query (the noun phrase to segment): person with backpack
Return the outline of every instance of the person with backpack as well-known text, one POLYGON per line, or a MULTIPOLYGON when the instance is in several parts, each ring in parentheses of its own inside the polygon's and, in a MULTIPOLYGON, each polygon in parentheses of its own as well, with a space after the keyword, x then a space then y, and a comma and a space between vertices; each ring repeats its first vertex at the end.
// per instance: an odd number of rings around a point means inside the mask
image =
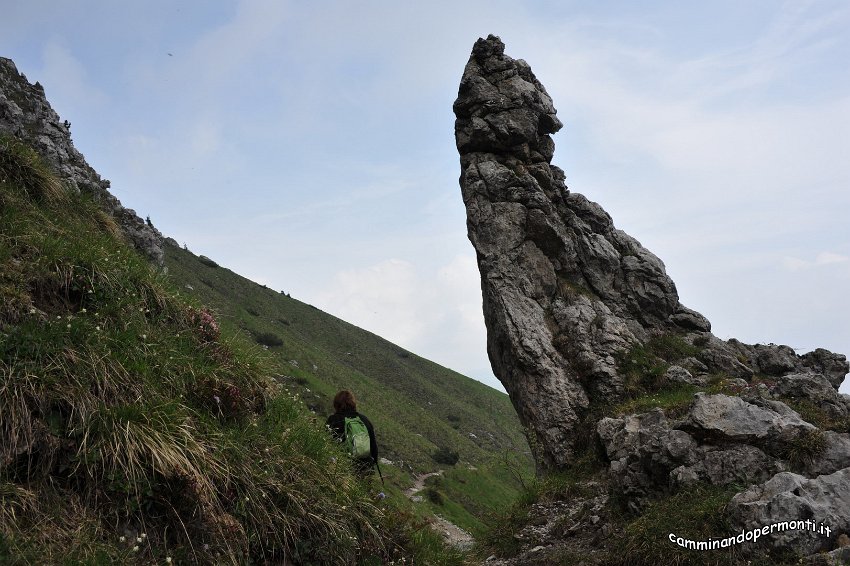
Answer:
POLYGON ((355 395, 349 390, 342 390, 335 395, 333 402, 335 413, 328 417, 326 424, 333 435, 338 441, 345 443, 354 465, 355 471, 363 477, 367 477, 373 473, 373 468, 378 465, 378 450, 373 426, 366 416, 357 412, 355 395))

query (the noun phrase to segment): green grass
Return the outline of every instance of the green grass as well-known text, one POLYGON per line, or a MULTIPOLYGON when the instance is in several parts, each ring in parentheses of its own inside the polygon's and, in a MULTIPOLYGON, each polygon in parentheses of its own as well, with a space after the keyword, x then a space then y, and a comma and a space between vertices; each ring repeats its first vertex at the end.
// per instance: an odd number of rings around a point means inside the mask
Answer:
POLYGON ((630 395, 638 396, 644 393, 656 391, 665 386, 663 375, 672 364, 699 353, 700 348, 687 343, 682 337, 674 334, 663 334, 652 338, 644 344, 636 343, 620 355, 618 361, 619 370, 626 377, 626 388, 630 395))
POLYGON ((612 416, 620 416, 638 413, 643 413, 659 407, 663 409, 668 416, 681 416, 693 400, 695 393, 700 389, 691 385, 683 384, 671 388, 663 389, 636 397, 615 406, 611 410, 612 416))
MULTIPOLYGON (((463 556, 441 545, 401 496, 388 503, 374 499, 374 486, 356 479, 343 453, 323 428, 323 419, 311 414, 301 398, 280 385, 281 364, 217 314, 178 294, 165 274, 158 273, 117 238, 115 224, 86 196, 53 191, 58 183, 32 154, 7 142, 0 145, 0 435, 0 563, 164 563, 167 556, 181 563, 255 563, 289 561, 306 564, 368 564, 424 556, 432 564, 461 564, 463 556)), ((313 375, 290 371, 290 380, 313 380, 313 375)))
POLYGON ((246 336, 275 335, 283 344, 272 346, 266 351, 275 365, 275 379, 298 397, 323 420, 332 410, 331 399, 340 388, 352 389, 358 399, 358 407, 375 425, 381 455, 418 474, 446 468, 447 482, 443 490, 447 504, 436 511, 468 529, 478 526, 483 516, 494 508, 495 502, 480 503, 480 493, 499 493, 499 499, 513 499, 521 488, 510 468, 520 468, 520 475, 532 474, 533 464, 519 421, 507 395, 425 359, 294 298, 255 283, 223 267, 214 267, 186 250, 168 246, 165 257, 169 275, 183 294, 214 308, 222 327, 246 336), (442 447, 458 454, 459 462, 453 466, 434 462, 433 455, 442 447), (474 481, 465 482, 447 479, 470 465, 479 469, 474 481))
POLYGON ((571 467, 540 477, 529 479, 518 497, 512 501, 503 504, 488 515, 482 527, 476 531, 476 547, 473 552, 482 559, 492 554, 504 557, 516 556, 520 548, 520 542, 513 536, 528 524, 531 506, 539 502, 568 500, 577 496, 590 496, 601 486, 591 487, 590 482, 601 479, 606 466, 592 447, 587 447, 571 467))
POLYGON ((657 501, 640 516, 623 523, 622 536, 610 543, 619 550, 611 555, 619 558, 615 564, 634 566, 678 565, 691 564, 708 566, 735 563, 736 548, 701 551, 685 549, 670 542, 668 536, 672 533, 685 539, 700 541, 732 535, 731 527, 725 517, 725 508, 732 496, 740 490, 740 486, 718 486, 698 485, 657 501))
POLYGON ((823 430, 829 430, 841 433, 846 433, 850 432, 850 417, 838 418, 832 416, 826 411, 809 400, 803 399, 792 399, 782 398, 781 400, 793 409, 806 421, 823 430))

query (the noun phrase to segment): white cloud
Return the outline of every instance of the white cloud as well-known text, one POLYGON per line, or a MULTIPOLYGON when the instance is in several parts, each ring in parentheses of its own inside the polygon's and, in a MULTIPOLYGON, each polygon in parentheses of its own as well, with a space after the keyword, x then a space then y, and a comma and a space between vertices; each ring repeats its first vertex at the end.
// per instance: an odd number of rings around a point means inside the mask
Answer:
POLYGON ((843 263, 850 260, 847 256, 827 251, 821 251, 813 260, 809 261, 794 257, 784 257, 781 264, 787 269, 791 271, 796 271, 823 266, 843 263))
POLYGON ((848 261, 849 257, 842 255, 826 251, 818 254, 815 260, 815 264, 820 265, 825 265, 837 263, 842 263, 848 261))
POLYGON ((486 334, 481 306, 480 278, 474 257, 460 254, 446 264, 432 271, 400 259, 388 259, 365 268, 348 269, 338 272, 326 287, 315 294, 311 301, 322 309, 454 370, 476 377, 495 387, 500 387, 490 371, 486 351, 486 334))
POLYGON ((89 70, 83 62, 72 54, 71 50, 61 41, 54 38, 47 42, 42 51, 43 68, 40 74, 42 83, 50 85, 48 98, 53 106, 65 111, 66 108, 84 109, 89 113, 93 113, 108 101, 106 94, 92 85, 89 80, 89 70))

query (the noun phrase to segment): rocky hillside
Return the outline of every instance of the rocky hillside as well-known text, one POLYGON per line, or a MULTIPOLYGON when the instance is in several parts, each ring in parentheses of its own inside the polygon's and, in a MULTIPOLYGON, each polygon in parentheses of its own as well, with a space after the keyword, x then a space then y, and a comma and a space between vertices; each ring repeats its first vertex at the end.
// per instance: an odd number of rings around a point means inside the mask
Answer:
POLYGON ((821 349, 799 356, 789 347, 718 340, 705 317, 682 305, 661 260, 619 229, 601 206, 566 187, 564 172, 550 163, 555 147, 550 135, 562 128, 551 99, 526 62, 504 55, 504 44, 494 35, 476 42, 462 78, 454 110, 469 238, 476 250, 481 274, 490 361, 529 431, 540 470, 569 476, 568 491, 513 519, 515 563, 571 563, 573 552, 588 553, 587 563, 718 563, 769 556, 768 561, 812 556, 835 548, 850 529, 850 398, 837 392, 849 368, 845 356, 821 349), (709 552, 681 548, 688 541, 716 540, 778 523, 799 520, 830 527, 822 532, 793 527, 709 552), (619 541, 610 541, 614 532, 624 532, 619 541), (627 546, 625 555, 614 547, 627 546))
POLYGON ((164 258, 162 249, 163 237, 157 230, 139 218, 133 210, 125 208, 109 191, 110 183, 98 174, 75 148, 71 140, 70 121, 60 119, 47 100, 41 83, 30 84, 24 75, 19 73, 13 61, 0 56, 0 134, 24 140, 46 161, 63 184, 73 191, 78 191, 90 196, 111 216, 115 218, 122 233, 130 244, 157 264, 162 265, 164 258))

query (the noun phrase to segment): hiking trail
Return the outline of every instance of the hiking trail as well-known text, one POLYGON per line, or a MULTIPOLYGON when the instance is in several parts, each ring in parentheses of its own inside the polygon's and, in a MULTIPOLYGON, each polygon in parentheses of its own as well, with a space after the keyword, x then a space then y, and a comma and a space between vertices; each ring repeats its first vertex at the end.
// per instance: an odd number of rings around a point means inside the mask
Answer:
MULTIPOLYGON (((433 529, 440 533, 448 544, 457 548, 465 550, 471 548, 474 543, 474 540, 471 534, 444 518, 435 514, 431 525, 433 529)), ((421 502, 423 498, 417 494, 425 488, 425 483, 429 478, 443 475, 443 469, 433 472, 418 474, 414 477, 414 484, 403 493, 415 503, 421 502)))

